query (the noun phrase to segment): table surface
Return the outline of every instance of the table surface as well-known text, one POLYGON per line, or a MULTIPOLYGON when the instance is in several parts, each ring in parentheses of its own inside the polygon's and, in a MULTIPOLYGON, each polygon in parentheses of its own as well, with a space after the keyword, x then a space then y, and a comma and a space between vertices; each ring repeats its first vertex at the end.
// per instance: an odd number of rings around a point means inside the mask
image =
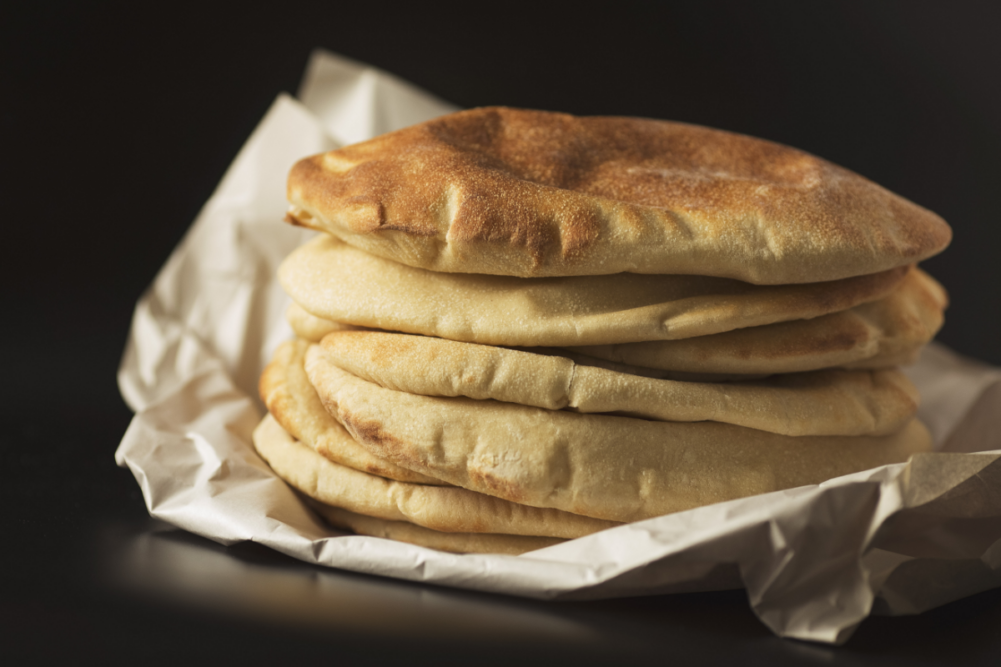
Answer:
POLYGON ((544 662, 726 664, 1001 664, 1001 590, 988 591, 914 617, 868 618, 844 647, 829 647, 775 638, 754 616, 742 591, 574 603, 537 602, 447 589, 313 567, 248 543, 225 547, 148 519, 136 480, 114 465, 113 453, 132 415, 118 396, 114 376, 134 305, 277 92, 294 91, 310 50, 319 45, 389 70, 463 107, 491 104, 677 119, 739 131, 795 145, 843 164, 942 214, 957 232, 953 247, 925 266, 948 287, 953 299, 940 340, 967 354, 1001 365, 996 303, 1001 303, 996 257, 1001 231, 991 218, 1001 205, 1001 85, 1001 4, 971 2, 950 10, 935 2, 833 3, 615 3, 614 11, 546 18, 531 4, 513 0, 494 9, 487 23, 469 14, 467 3, 446 2, 431 10, 324 6, 294 2, 252 7, 179 3, 160 14, 138 14, 126 4, 39 3, 0 22, 0 81, 9 97, 0 110, 2 187, 8 215, 0 265, 4 311, 0 331, 6 363, 0 390, 0 498, 5 509, 0 557, 0 646, 20 664, 47 664, 94 655, 111 662, 200 663, 235 658, 251 664, 301 660, 380 665, 395 657, 413 664, 544 662))
POLYGON ((938 664, 996 665, 1001 653, 1001 589, 985 592, 913 617, 870 617, 844 646, 832 647, 776 638, 751 613, 743 590, 586 602, 543 602, 455 590, 321 568, 296 561, 258 545, 243 543, 225 547, 147 517, 131 473, 90 457, 92 438, 113 440, 115 434, 96 420, 84 420, 4 440, 2 479, 6 499, 15 499, 5 541, 0 626, 6 651, 29 663, 49 664, 87 654, 125 663, 139 656, 153 664, 208 663, 219 658, 259 664, 275 661, 337 659, 339 664, 384 664, 396 658, 414 664, 487 664, 573 662, 577 664, 733 664, 782 664, 889 665, 938 664))

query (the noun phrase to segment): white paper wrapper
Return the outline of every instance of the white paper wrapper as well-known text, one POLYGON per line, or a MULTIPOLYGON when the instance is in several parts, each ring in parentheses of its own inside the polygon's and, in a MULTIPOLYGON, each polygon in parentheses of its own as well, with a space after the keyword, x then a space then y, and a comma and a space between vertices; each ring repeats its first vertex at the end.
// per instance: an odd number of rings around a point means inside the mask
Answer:
POLYGON ((281 94, 247 142, 187 234, 138 305, 119 374, 121 392, 136 414, 116 454, 117 463, 134 471, 152 516, 224 544, 250 539, 303 560, 344 569, 465 588, 541 598, 594 598, 746 587, 754 612, 778 635, 840 644, 871 611, 893 614, 915 613, 1001 583, 1001 370, 962 359, 940 346, 931 346, 911 373, 925 397, 921 415, 942 451, 813 486, 733 501, 631 524, 521 556, 455 555, 376 538, 340 535, 319 522, 254 452, 249 436, 264 412, 256 393, 257 379, 275 347, 292 334, 283 316, 288 301, 274 277, 279 262, 313 233, 283 223, 286 175, 295 159, 451 112, 454 108, 383 72, 318 51, 311 60, 298 101, 281 94))

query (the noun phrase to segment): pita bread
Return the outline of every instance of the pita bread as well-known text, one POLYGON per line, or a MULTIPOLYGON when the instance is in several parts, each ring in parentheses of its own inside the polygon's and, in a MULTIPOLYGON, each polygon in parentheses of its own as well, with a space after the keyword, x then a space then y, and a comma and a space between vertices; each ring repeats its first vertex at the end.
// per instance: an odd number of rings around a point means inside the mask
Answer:
POLYGON ((289 306, 286 311, 286 319, 298 338, 316 343, 327 334, 334 331, 358 330, 363 328, 319 318, 312 315, 293 302, 289 306))
POLYGON ((885 436, 820 436, 792 437, 716 422, 683 423, 659 422, 617 416, 578 414, 487 400, 419 396, 387 389, 356 377, 327 362, 322 354, 307 354, 306 370, 328 412, 337 418, 358 441, 377 455, 400 465, 474 491, 525 505, 550 508, 613 521, 633 521, 740 497, 820 482, 837 476, 907 459, 913 453, 930 450, 931 440, 926 428, 915 420, 896 434, 885 436))
POLYGON ((319 318, 306 311, 293 301, 286 310, 286 320, 298 338, 316 343, 329 333, 336 331, 351 330, 365 330, 361 327, 357 327, 319 318))
POLYGON ((590 366, 626 374, 649 378, 672 380, 683 382, 703 382, 722 383, 739 382, 763 379, 769 377, 770 373, 747 374, 727 373, 709 373, 676 371, 643 367, 612 361, 591 356, 582 353, 573 348, 537 348, 512 348, 535 353, 553 356, 563 356, 582 366, 590 366))
POLYGON ((453 553, 488 553, 518 555, 557 544, 564 541, 559 538, 479 533, 451 533, 436 531, 407 522, 378 519, 313 501, 308 504, 332 526, 350 530, 358 534, 390 539, 453 553))
POLYGON ((762 284, 808 283, 874 273, 919 261, 946 248, 952 234, 943 219, 854 173, 796 149, 753 138, 693 125, 635 118, 591 117, 501 108, 463 111, 298 162, 289 175, 290 222, 329 232, 370 253, 409 265, 441 272, 482 273, 528 277, 633 273, 711 275, 762 284))
MULTIPOLYGON (((948 304, 947 294, 940 284, 916 266, 888 296, 861 306, 807 320, 797 320, 678 340, 560 348, 528 347, 527 351, 568 357, 583 365, 598 366, 635 375, 687 381, 728 381, 752 379, 774 374, 803 372, 827 368, 881 369, 913 363, 922 347, 934 338, 944 321, 944 310, 948 304)), ((294 303, 288 309, 288 321, 298 336, 318 343, 328 332, 346 330, 372 330, 317 318, 294 303)))
POLYGON ((922 347, 932 339, 943 324, 943 312, 948 303, 947 294, 941 285, 916 267, 888 297, 847 310, 807 320, 798 320, 736 330, 714 335, 670 341, 662 341, 570 348, 573 352, 604 360, 636 366, 677 372, 731 374, 766 374, 799 372, 825 368, 885 368, 913 363, 922 347))
MULTIPOLYGON (((584 354, 576 348, 527 347, 525 348, 510 348, 551 356, 564 356, 582 365, 593 366, 644 377, 684 381, 723 382, 765 378, 768 374, 703 373, 674 371, 636 366, 584 354)), ((293 302, 287 310, 286 318, 297 337, 318 344, 326 334, 336 331, 380 331, 376 329, 356 327, 318 318, 312 315, 293 302)))
POLYGON ((279 268, 279 280, 292 299, 308 312, 320 318, 345 324, 495 345, 548 346, 592 345, 686 338, 793 319, 808 318, 839 311, 886 295, 904 278, 907 268, 820 284, 757 286, 728 279, 697 276, 662 276, 627 274, 528 279, 500 276, 435 273, 375 257, 322 234, 290 254, 279 268))
POLYGON ((412 335, 377 332, 335 332, 325 337, 320 346, 306 355, 319 355, 355 376, 383 387, 412 394, 494 400, 554 410, 569 409, 583 413, 616 413, 662 421, 718 421, 789 435, 886 435, 900 430, 916 413, 919 397, 915 386, 898 370, 868 371, 829 371, 777 376, 751 382, 729 383, 682 382, 636 376, 577 364, 568 358, 412 335))
POLYGON ((557 510, 529 507, 459 488, 426 486, 388 480, 333 463, 296 440, 268 414, 254 431, 253 438, 256 449, 278 475, 296 489, 320 502, 384 520, 409 522, 438 531, 515 534, 565 538, 574 538, 611 527, 616 523, 571 514, 557 510))
POLYGON ((311 447, 318 453, 333 462, 358 470, 394 480, 421 484, 448 485, 444 482, 406 469, 374 456, 365 448, 358 444, 342 426, 325 411, 304 370, 304 358, 310 343, 303 341, 287 341, 278 347, 271 361, 262 374, 259 384, 259 392, 272 417, 296 439, 311 447))

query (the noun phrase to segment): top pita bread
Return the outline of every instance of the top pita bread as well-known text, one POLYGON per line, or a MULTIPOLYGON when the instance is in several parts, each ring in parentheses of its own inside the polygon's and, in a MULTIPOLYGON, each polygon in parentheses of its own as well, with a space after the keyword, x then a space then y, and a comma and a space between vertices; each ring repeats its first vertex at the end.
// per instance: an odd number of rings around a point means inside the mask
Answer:
POLYGON ((527 277, 637 273, 709 275, 765 284, 817 282, 877 272, 918 261, 943 250, 952 237, 948 225, 936 215, 847 170, 800 151, 762 140, 692 125, 634 118, 590 117, 502 108, 483 108, 456 113, 297 163, 289 176, 290 222, 329 232, 370 253, 413 266, 441 272, 481 273, 527 277))

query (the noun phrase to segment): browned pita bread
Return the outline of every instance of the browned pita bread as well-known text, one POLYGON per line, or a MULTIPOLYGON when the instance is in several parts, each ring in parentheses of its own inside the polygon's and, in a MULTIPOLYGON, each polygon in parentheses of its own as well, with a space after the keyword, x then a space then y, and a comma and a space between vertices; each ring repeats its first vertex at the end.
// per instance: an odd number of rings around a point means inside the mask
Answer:
POLYGON ((711 275, 765 284, 816 282, 873 273, 915 262, 941 251, 951 239, 951 230, 941 218, 854 173, 796 149, 753 138, 692 125, 634 118, 590 117, 502 108, 485 108, 460 112, 299 162, 289 174, 290 222, 329 232, 370 253, 413 266, 441 272, 483 273, 526 277, 634 273, 711 275))

